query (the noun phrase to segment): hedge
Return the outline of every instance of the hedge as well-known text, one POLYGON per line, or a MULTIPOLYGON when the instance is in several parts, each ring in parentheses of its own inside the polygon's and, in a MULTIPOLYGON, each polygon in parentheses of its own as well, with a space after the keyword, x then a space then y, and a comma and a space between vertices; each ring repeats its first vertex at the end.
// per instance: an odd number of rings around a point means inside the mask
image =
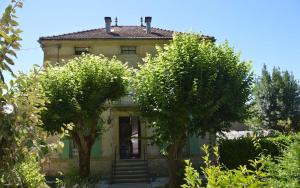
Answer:
POLYGON ((249 160, 252 160, 258 157, 260 153, 261 153, 275 157, 281 155, 281 148, 285 147, 292 143, 294 137, 290 136, 281 135, 276 137, 265 137, 256 139, 258 144, 257 147, 251 137, 245 137, 229 140, 221 140, 219 143, 220 161, 226 168, 231 169, 236 168, 241 165, 245 165, 249 166, 249 160))

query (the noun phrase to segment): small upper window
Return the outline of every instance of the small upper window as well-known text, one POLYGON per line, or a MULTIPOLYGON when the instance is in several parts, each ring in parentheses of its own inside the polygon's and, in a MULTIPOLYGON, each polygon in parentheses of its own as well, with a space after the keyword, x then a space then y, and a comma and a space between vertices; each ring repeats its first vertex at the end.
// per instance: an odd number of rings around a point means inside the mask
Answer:
POLYGON ((136 54, 136 47, 134 46, 122 46, 121 49, 121 54, 136 54))
POLYGON ((89 54, 89 48, 87 47, 75 47, 75 55, 81 55, 83 53, 87 54, 88 52, 89 54))

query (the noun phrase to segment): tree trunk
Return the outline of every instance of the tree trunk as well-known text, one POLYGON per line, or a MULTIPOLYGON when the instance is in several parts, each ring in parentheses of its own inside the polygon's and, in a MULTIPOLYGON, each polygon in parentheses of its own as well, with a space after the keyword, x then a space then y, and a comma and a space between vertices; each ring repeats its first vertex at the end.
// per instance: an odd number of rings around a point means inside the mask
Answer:
POLYGON ((85 146, 78 146, 79 152, 79 166, 80 176, 83 177, 88 177, 90 172, 90 161, 91 149, 92 145, 87 143, 83 145, 85 146))
POLYGON ((90 159, 92 146, 95 140, 96 134, 95 132, 91 133, 90 135, 86 136, 82 134, 82 131, 75 131, 72 135, 78 147, 79 157, 79 173, 81 177, 88 177, 90 173, 90 159))
POLYGON ((216 165, 218 162, 216 157, 214 153, 214 148, 216 145, 216 131, 213 130, 215 129, 210 129, 209 132, 209 153, 210 159, 213 165, 216 165))
POLYGON ((178 176, 177 178, 178 166, 177 157, 178 145, 174 144, 170 146, 168 150, 167 161, 168 165, 169 177, 168 187, 171 188, 177 188, 178 186, 178 176))

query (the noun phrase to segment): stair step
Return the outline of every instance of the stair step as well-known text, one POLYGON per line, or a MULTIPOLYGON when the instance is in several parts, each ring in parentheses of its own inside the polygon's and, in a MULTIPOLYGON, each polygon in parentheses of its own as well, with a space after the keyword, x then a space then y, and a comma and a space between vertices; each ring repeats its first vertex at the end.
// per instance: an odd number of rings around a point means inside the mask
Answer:
POLYGON ((112 179, 112 183, 134 183, 149 182, 148 172, 148 168, 147 161, 143 160, 135 159, 126 159, 124 160, 120 160, 116 161, 115 168, 114 166, 115 170, 112 179))
POLYGON ((117 163, 116 166, 117 167, 134 167, 145 166, 147 165, 143 163, 131 164, 126 164, 128 163, 121 164, 117 163))
POLYGON ((117 174, 112 178, 117 179, 136 179, 143 178, 147 178, 147 174, 130 174, 120 175, 117 174))
POLYGON ((114 179, 113 178, 112 183, 136 183, 145 182, 149 182, 149 179, 147 178, 137 178, 135 179, 114 179))
POLYGON ((137 161, 116 161, 117 164, 145 164, 148 162, 146 161, 141 160, 137 161))
POLYGON ((115 161, 120 163, 124 162, 126 163, 127 162, 134 162, 132 163, 137 162, 146 162, 146 160, 138 159, 122 159, 115 161))
POLYGON ((144 170, 148 168, 145 166, 120 166, 122 167, 118 166, 114 169, 117 171, 131 171, 140 170, 144 170))
POLYGON ((116 170, 115 175, 120 175, 135 174, 147 174, 148 171, 145 169, 141 170, 129 170, 117 171, 116 170))

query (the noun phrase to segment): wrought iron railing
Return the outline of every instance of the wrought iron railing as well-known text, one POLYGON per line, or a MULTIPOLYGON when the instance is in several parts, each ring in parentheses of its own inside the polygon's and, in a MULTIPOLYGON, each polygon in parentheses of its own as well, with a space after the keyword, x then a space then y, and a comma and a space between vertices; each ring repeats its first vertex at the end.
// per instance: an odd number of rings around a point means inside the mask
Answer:
POLYGON ((147 159, 147 143, 143 145, 143 156, 144 164, 146 165, 147 171, 148 180, 151 182, 151 176, 148 169, 149 169, 148 159, 147 161, 148 157, 147 159))
POLYGON ((115 146, 113 153, 112 167, 110 168, 112 168, 111 173, 111 177, 112 179, 115 174, 116 169, 117 155, 117 146, 115 146))
POLYGON ((146 160, 146 144, 144 144, 143 149, 143 158, 145 162, 146 160))

